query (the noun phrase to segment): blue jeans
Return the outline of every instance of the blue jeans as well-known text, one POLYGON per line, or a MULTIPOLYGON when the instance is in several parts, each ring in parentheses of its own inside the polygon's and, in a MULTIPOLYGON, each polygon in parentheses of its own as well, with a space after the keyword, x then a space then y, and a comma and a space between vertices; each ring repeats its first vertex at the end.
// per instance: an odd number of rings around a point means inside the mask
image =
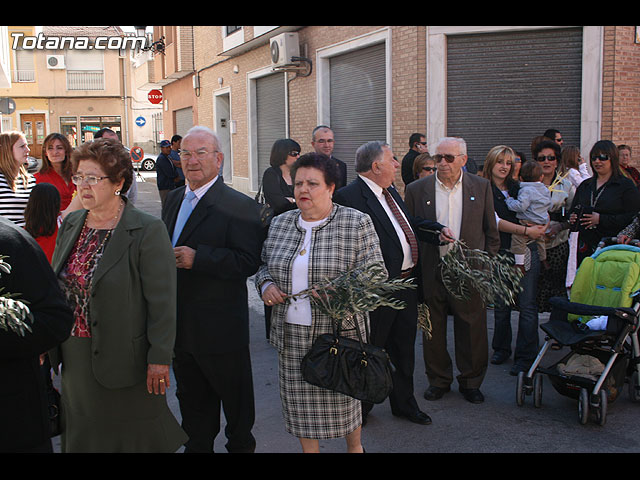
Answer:
MULTIPOLYGON (((514 364, 528 368, 533 362, 539 351, 538 308, 536 300, 538 279, 541 267, 536 244, 531 242, 528 246, 531 253, 531 264, 530 268, 521 279, 522 292, 518 295, 519 314, 518 329, 514 357, 514 364)), ((512 329, 511 324, 511 307, 503 304, 494 306, 495 325, 492 346, 495 352, 502 351, 511 354, 512 329)))

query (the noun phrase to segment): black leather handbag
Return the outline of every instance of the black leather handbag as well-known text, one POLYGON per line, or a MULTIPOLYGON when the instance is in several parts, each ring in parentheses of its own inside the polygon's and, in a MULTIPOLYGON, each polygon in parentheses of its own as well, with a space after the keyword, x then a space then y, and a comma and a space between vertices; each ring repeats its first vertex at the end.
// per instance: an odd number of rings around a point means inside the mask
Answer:
POLYGON ((263 227, 266 228, 269 226, 272 219, 275 213, 273 208, 267 203, 263 191, 261 184, 257 193, 255 197, 256 202, 258 203, 260 215, 260 219, 263 227))
POLYGON ((392 367, 388 353, 382 348, 364 342, 356 320, 357 341, 340 335, 340 321, 333 320, 333 333, 323 334, 317 337, 312 346, 301 362, 301 370, 303 379, 313 385, 341 393, 359 400, 372 403, 382 403, 392 391, 392 367))

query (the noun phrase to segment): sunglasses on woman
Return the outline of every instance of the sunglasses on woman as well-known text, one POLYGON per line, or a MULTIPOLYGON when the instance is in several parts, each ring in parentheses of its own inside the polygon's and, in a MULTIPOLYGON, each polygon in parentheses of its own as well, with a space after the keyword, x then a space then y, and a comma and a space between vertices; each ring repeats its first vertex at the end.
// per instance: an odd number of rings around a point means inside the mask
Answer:
POLYGON ((591 158, 592 161, 598 160, 602 161, 606 161, 610 160, 610 159, 609 155, 603 154, 599 154, 597 155, 593 155, 591 158))
POLYGON ((434 167, 425 166, 421 169, 425 171, 431 172, 433 171, 434 173, 437 169, 434 167))
POLYGON ((552 155, 544 156, 546 155, 541 155, 536 158, 536 160, 539 162, 543 162, 546 160, 550 161, 554 161, 558 158, 556 156, 552 155))

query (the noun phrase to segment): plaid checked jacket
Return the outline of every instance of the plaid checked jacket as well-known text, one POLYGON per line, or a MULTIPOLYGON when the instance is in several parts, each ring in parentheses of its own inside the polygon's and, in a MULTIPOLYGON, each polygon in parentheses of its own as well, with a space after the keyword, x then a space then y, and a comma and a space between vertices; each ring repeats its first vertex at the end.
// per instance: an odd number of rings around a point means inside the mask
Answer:
MULTIPOLYGON (((377 234, 369 216, 354 209, 335 204, 326 222, 313 228, 310 249, 308 282, 310 286, 339 275, 349 269, 379 262, 384 270, 384 262, 377 234)), ((262 256, 263 263, 255 276, 255 284, 260 295, 263 282, 272 281, 286 294, 292 294, 292 263, 302 248, 305 232, 298 224, 300 209, 295 209, 284 213, 273 218, 269 228, 268 236, 263 245, 262 256)), ((270 341, 280 352, 283 345, 283 325, 288 307, 288 303, 273 306, 270 337, 270 341)), ((332 331, 331 319, 312 307, 312 328, 310 329, 311 341, 319 335, 332 331)), ((368 320, 368 315, 364 314, 357 317, 361 331, 364 332, 365 324, 368 320)), ((344 332, 345 336, 355 336, 355 332, 344 332)), ((351 323, 343 328, 353 327, 351 323)))

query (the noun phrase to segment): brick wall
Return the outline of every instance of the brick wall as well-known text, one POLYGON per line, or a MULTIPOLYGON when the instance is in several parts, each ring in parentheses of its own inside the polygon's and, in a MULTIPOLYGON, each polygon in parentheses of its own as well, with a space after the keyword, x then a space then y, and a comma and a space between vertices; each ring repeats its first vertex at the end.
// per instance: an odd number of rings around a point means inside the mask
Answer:
POLYGON ((606 26, 604 34, 603 87, 602 112, 602 138, 610 140, 617 144, 625 143, 631 146, 633 150, 632 164, 640 168, 640 44, 635 44, 635 26, 606 26))

